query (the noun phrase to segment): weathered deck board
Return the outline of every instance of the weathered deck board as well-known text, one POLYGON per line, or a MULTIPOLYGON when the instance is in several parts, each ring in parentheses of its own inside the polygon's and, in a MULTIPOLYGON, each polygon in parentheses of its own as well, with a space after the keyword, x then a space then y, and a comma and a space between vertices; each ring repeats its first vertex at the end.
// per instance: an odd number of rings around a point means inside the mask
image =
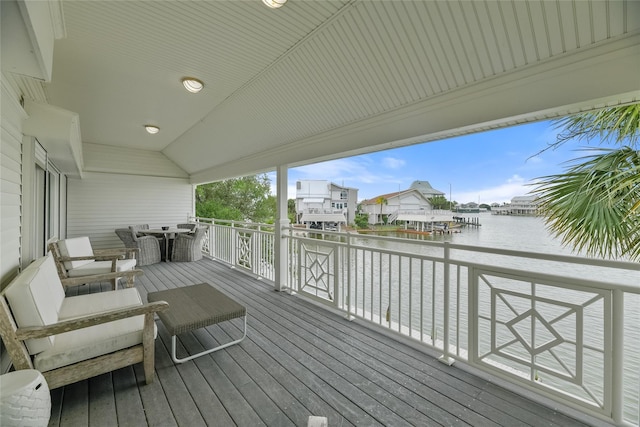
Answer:
MULTIPOLYGON (((246 306, 249 314, 247 338, 238 345, 177 365, 172 362, 170 355, 170 337, 161 322, 157 320, 158 336, 156 343, 156 377, 154 383, 144 386, 142 366, 129 367, 52 391, 51 426, 102 425, 131 425, 170 426, 174 425, 305 426, 309 415, 328 416, 330 426, 374 425, 573 426, 584 425, 578 421, 533 402, 457 368, 444 365, 429 355, 293 296, 273 291, 267 284, 213 261, 205 259, 194 263, 164 263, 143 267, 145 275, 137 279, 136 284, 144 300, 149 292, 197 283, 208 282, 246 306)), ((178 354, 193 353, 241 336, 241 318, 178 336, 178 354)), ((67 292, 71 295, 109 289, 109 284, 78 287, 67 292)))

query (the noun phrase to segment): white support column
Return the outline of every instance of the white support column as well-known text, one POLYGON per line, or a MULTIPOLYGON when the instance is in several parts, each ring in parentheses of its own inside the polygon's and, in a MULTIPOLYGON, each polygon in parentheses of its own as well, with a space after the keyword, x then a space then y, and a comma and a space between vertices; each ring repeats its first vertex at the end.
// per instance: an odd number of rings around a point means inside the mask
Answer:
POLYGON ((275 269, 275 290, 279 291, 288 289, 288 271, 289 265, 287 241, 285 237, 285 232, 281 229, 284 227, 289 227, 290 223, 288 216, 288 188, 287 184, 288 176, 288 168, 285 164, 277 167, 277 178, 276 193, 277 205, 275 226, 275 241, 274 243, 275 257, 274 265, 275 269))

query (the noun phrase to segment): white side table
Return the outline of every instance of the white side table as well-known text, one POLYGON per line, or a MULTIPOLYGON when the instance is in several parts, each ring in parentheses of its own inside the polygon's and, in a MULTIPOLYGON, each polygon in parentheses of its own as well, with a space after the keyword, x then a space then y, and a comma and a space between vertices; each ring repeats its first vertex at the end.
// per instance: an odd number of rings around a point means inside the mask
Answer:
POLYGON ((5 427, 13 426, 30 427, 48 426, 51 410, 51 398, 46 380, 39 371, 27 369, 11 372, 0 376, 0 426, 5 427))

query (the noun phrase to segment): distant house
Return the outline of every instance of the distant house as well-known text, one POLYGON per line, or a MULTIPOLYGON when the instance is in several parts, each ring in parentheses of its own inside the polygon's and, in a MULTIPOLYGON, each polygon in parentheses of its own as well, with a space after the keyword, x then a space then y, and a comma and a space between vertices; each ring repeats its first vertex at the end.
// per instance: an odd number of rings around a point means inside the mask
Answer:
POLYGON ((539 214, 539 203, 536 197, 532 195, 528 195, 524 196, 516 196, 511 199, 511 203, 506 204, 502 206, 492 208, 492 214, 497 215, 535 216, 539 214))
POLYGON ((386 215, 387 223, 396 220, 403 220, 398 216, 407 213, 414 213, 419 214, 432 211, 432 207, 429 201, 422 192, 415 188, 411 188, 407 190, 381 195, 375 197, 364 201, 360 204, 361 208, 361 212, 368 214, 369 224, 376 224, 385 223, 384 218, 386 215), (386 201, 380 204, 380 200, 386 201))
POLYGON ((480 208, 478 203, 472 202, 468 202, 470 203, 465 203, 458 206, 454 209, 455 212, 460 213, 478 213, 480 212, 480 208))
POLYGON ((296 215, 297 223, 306 225, 310 228, 319 228, 324 229, 348 224, 354 221, 357 204, 357 189, 353 188, 340 186, 325 180, 301 180, 296 182, 296 215))
POLYGON ((429 199, 435 196, 445 196, 444 192, 434 189, 428 181, 422 181, 416 180, 411 184, 410 189, 415 189, 419 191, 423 194, 425 198, 429 199))

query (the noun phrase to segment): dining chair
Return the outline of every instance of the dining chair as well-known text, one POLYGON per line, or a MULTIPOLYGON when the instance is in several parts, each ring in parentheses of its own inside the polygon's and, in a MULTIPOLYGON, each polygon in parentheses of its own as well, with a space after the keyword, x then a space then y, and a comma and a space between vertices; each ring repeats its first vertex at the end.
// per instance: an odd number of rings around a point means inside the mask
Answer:
POLYGON ((134 230, 130 228, 122 228, 120 229, 116 229, 115 232, 124 244, 126 248, 135 248, 139 249, 137 260, 137 265, 140 266, 148 265, 158 263, 161 261, 161 253, 160 244, 157 238, 153 236, 138 236, 134 230))
POLYGON ((197 227, 193 233, 189 233, 177 234, 174 240, 171 259, 173 261, 194 261, 202 259, 202 241, 207 230, 207 227, 197 227))

